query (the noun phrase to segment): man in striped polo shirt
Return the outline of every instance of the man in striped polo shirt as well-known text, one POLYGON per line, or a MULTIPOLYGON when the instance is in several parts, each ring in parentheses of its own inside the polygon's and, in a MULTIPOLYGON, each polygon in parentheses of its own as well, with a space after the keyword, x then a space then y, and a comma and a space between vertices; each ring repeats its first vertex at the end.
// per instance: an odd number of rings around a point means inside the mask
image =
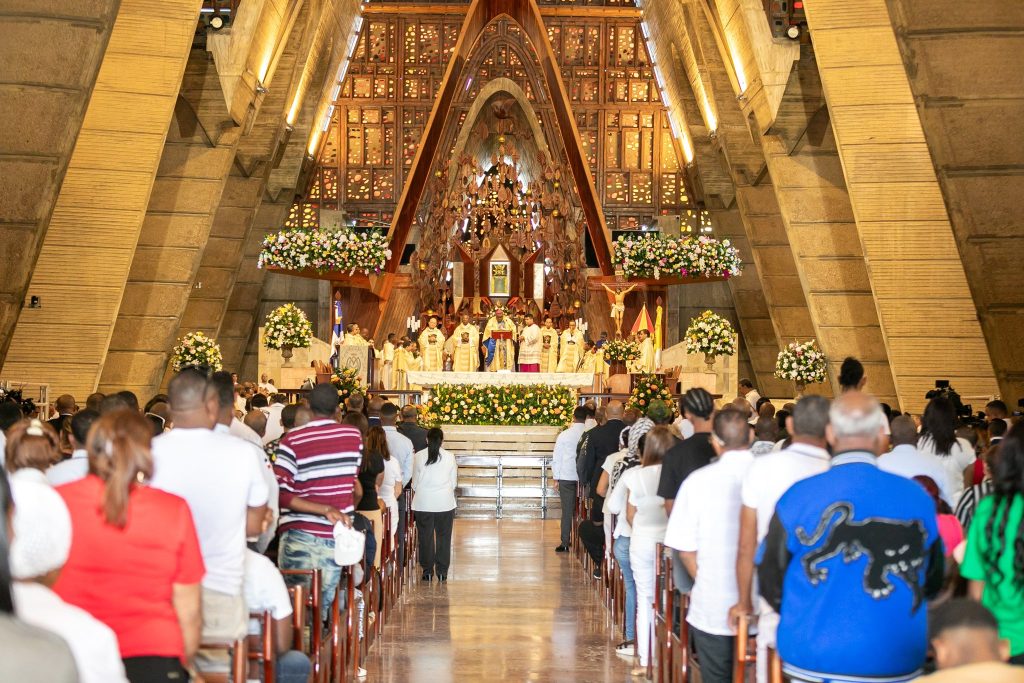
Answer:
POLYGON ((333 526, 339 522, 351 527, 355 498, 359 497, 357 475, 361 463, 362 439, 360 432, 353 426, 339 424, 336 419, 340 402, 337 391, 332 384, 320 384, 310 393, 308 399, 313 419, 302 427, 291 431, 281 439, 276 451, 275 473, 280 485, 280 540, 279 564, 282 569, 320 569, 322 576, 322 616, 326 619, 342 571, 334 560, 333 526))

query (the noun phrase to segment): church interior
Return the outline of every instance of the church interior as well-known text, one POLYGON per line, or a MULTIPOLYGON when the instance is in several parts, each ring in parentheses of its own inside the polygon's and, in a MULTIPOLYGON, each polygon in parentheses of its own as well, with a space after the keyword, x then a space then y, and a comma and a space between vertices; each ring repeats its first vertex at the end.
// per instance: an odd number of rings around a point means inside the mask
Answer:
MULTIPOLYGON (((300 400, 324 378, 345 381, 340 358, 355 358, 358 379, 430 414, 429 390, 443 382, 426 371, 461 370, 448 345, 431 361, 421 334, 436 328, 472 347, 463 371, 487 370, 507 346, 527 368, 525 316, 571 333, 572 363, 547 348, 536 362, 554 400, 630 401, 640 376, 664 378, 674 414, 701 376, 719 408, 736 398, 739 378, 780 406, 796 397, 841 395, 844 361, 859 360, 869 393, 893 415, 921 416, 937 392, 955 391, 961 413, 984 421, 994 401, 1019 417, 1024 404, 1024 3, 914 0, 0 0, 0 392, 56 408, 56 397, 132 392, 143 401, 162 395, 187 360, 182 340, 212 340, 222 369, 300 400), (309 324, 308 350, 271 338, 270 319, 290 303, 309 324), (651 359, 584 366, 585 353, 622 341, 651 347, 651 359), (705 311, 728 330, 725 354, 689 346, 688 337, 705 311), (813 342, 822 373, 807 383, 782 371, 783 354, 813 342), (492 331, 497 310, 514 318, 511 337, 492 331), (353 326, 370 355, 344 350, 353 326), (397 381, 395 343, 407 369, 424 371, 397 381)), ((444 425, 461 474, 468 516, 458 519, 452 589, 418 587, 412 555, 385 561, 373 614, 366 637, 348 634, 350 647, 323 651, 310 680, 395 680, 626 680, 632 668, 611 650, 624 599, 573 535, 566 559, 549 554, 558 537, 558 482, 549 458, 571 406, 540 427, 468 435, 444 425), (535 490, 524 522, 510 499, 502 520, 501 470, 535 490), (493 608, 509 616, 505 631, 479 616, 493 608), (536 591, 529 606, 507 584, 536 591), (542 464, 510 464, 513 449, 542 464)), ((658 681, 688 681, 686 646, 662 623, 663 650, 640 662, 658 681)))

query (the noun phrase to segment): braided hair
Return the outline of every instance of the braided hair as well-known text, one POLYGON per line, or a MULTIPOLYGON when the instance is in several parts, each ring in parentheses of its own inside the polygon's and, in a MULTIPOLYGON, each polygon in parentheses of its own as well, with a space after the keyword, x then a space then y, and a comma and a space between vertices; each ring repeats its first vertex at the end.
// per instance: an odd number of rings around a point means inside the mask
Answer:
POLYGON ((689 390, 680 398, 680 406, 682 411, 689 415, 695 416, 704 419, 709 419, 714 411, 714 400, 711 394, 707 390, 698 387, 689 390))
POLYGON ((1015 529, 1007 529, 1011 508, 1018 499, 1024 500, 1024 422, 1015 425, 1000 444, 993 470, 993 514, 989 517, 985 530, 985 538, 991 551, 983 554, 983 562, 987 571, 994 579, 992 583, 997 584, 1009 578, 1019 591, 1024 591, 1024 522, 1015 529), (1013 577, 1006 577, 996 564, 1002 552, 1013 552, 1013 577))

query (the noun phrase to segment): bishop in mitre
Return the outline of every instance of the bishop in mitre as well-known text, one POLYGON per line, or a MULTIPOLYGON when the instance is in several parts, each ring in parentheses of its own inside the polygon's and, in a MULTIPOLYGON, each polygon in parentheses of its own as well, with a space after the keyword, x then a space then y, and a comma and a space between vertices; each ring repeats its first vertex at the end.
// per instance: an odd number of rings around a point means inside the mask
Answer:
POLYGON ((560 337, 559 356, 557 371, 565 373, 575 373, 583 356, 584 350, 584 334, 577 328, 575 320, 570 320, 567 329, 562 332, 560 337))
POLYGON ((500 340, 496 338, 494 353, 487 370, 493 372, 504 370, 510 371, 514 370, 515 358, 514 342, 518 336, 515 324, 505 314, 501 308, 495 310, 494 314, 488 321, 484 330, 483 338, 485 342, 493 337, 495 332, 506 332, 511 334, 511 338, 500 340))
POLYGON ((520 334, 519 367, 520 372, 536 373, 540 371, 542 350, 541 345, 541 330, 535 323, 534 317, 529 313, 524 318, 524 326, 520 334))
POLYGON ((443 332, 438 327, 438 318, 432 315, 428 321, 428 326, 419 336, 418 343, 422 360, 422 371, 437 372, 443 370, 443 358, 445 339, 443 332))
POLYGON ((641 328, 637 331, 638 351, 638 358, 630 364, 630 371, 636 373, 655 373, 655 349, 649 331, 645 328, 641 328))
POLYGON ((552 373, 557 372, 558 358, 559 333, 554 327, 552 318, 546 317, 544 321, 544 326, 540 329, 541 339, 541 349, 540 372, 545 373, 552 373))
POLYGON ((480 332, 476 325, 472 324, 468 313, 462 313, 460 324, 454 330, 448 340, 446 351, 452 358, 452 372, 477 372, 480 364, 479 350, 480 346, 480 332))

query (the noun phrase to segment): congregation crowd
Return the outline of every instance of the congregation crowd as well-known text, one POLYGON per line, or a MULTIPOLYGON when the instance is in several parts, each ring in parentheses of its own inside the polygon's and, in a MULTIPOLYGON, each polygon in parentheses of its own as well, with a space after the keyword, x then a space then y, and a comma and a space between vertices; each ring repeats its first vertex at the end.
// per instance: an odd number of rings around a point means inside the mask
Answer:
POLYGON ((703 683, 732 682, 738 629, 745 627, 757 639, 756 680, 768 681, 769 651, 776 651, 788 680, 812 682, 903 682, 928 674, 929 681, 1002 683, 1024 679, 1024 420, 999 400, 988 402, 983 415, 971 415, 948 386, 931 393, 921 416, 896 413, 864 391, 866 380, 862 363, 848 357, 840 373, 841 394, 833 400, 811 394, 778 409, 743 379, 737 399, 717 408, 710 392, 696 387, 681 395, 678 418, 670 404, 655 399, 641 412, 613 400, 602 407, 580 406, 555 444, 553 470, 562 503, 561 542, 555 552, 568 552, 575 533, 589 556, 595 580, 614 566, 624 585, 624 638, 616 652, 636 660, 635 677, 650 674, 659 548, 672 560, 671 581, 688 606, 683 614, 668 615, 676 635, 685 628, 703 683))
MULTIPOLYGON (((342 405, 334 385, 322 384, 292 404, 268 381, 240 384, 231 373, 186 367, 169 382, 168 391, 141 405, 132 391, 89 395, 83 407, 70 395, 59 396, 48 421, 31 402, 0 401, 0 450, 6 457, 0 476, 0 632, 0 680, 25 683, 198 681, 229 666, 224 654, 207 645, 236 642, 258 627, 249 614, 269 611, 276 638, 276 681, 298 683, 310 680, 312 663, 306 653, 293 649, 291 585, 309 581, 291 570, 320 570, 320 618, 326 623, 343 574, 334 550, 356 530, 362 562, 351 567, 357 586, 380 568, 383 537, 405 558, 407 505, 412 502, 424 580, 447 580, 455 504, 456 462, 443 445, 443 432, 417 425, 418 409, 353 394, 342 405)), ((354 592, 350 607, 363 613, 362 592, 354 592)))

